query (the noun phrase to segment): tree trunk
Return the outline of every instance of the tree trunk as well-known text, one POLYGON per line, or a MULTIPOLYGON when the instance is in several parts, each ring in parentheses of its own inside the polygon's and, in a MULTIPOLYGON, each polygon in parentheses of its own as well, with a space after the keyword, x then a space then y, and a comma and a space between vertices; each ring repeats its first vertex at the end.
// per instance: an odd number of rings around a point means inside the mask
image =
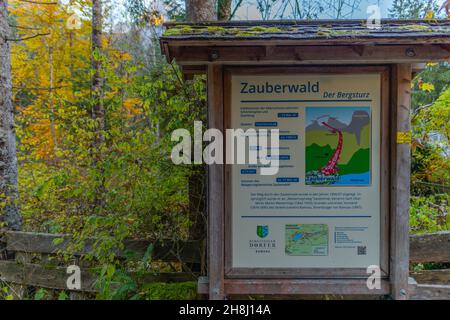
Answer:
POLYGON ((218 20, 223 21, 227 21, 231 19, 231 7, 232 1, 230 0, 218 0, 218 20))
POLYGON ((7 39, 10 34, 10 30, 8 22, 7 4, 7 0, 0 0, 0 222, 6 222, 7 229, 18 230, 21 228, 21 220, 18 202, 19 195, 18 190, 18 177, 15 130, 14 125, 14 112, 12 102, 12 84, 11 77, 10 48, 7 39))
POLYGON ((55 113, 53 99, 54 74, 53 59, 53 47, 50 46, 49 49, 49 101, 50 121, 50 125, 51 133, 53 141, 53 150, 54 152, 58 148, 58 144, 55 125, 55 113))
MULTIPOLYGON (((206 221, 205 217, 207 216, 206 209, 207 177, 207 168, 204 163, 200 168, 196 166, 191 166, 192 174, 189 179, 189 219, 191 223, 189 229, 189 239, 193 239, 198 240, 206 238, 206 221)), ((186 0, 186 20, 192 22, 217 21, 216 0, 186 0)), ((203 262, 202 265, 196 264, 189 264, 188 267, 191 271, 204 273, 206 266, 203 262)), ((205 107, 205 114, 207 113, 207 109, 205 107)))
POLYGON ((92 80, 92 88, 93 102, 92 113, 93 119, 97 121, 96 134, 95 136, 94 147, 98 147, 104 140, 104 136, 103 132, 105 128, 105 112, 103 102, 103 84, 104 80, 102 74, 102 63, 101 59, 102 49, 102 0, 92 0, 92 66, 94 73, 92 80))
POLYGON ((92 0, 92 48, 92 67, 94 72, 92 80, 92 85, 91 89, 92 93, 92 117, 96 124, 94 132, 93 148, 92 153, 94 164, 99 173, 100 178, 96 187, 95 193, 95 197, 93 205, 93 209, 100 209, 104 207, 105 183, 104 171, 102 161, 102 151, 105 140, 104 132, 106 125, 104 104, 103 101, 103 92, 104 78, 102 72, 102 39, 103 41, 102 31, 103 18, 102 11, 102 0, 92 0))
POLYGON ((213 21, 217 20, 216 6, 216 2, 213 0, 186 0, 186 20, 192 22, 213 21))
MULTIPOLYGON (((202 167, 192 166, 192 174, 189 180, 189 219, 191 223, 189 230, 189 238, 197 240, 200 239, 204 239, 206 235, 205 216, 206 218, 206 199, 207 169, 204 163, 202 167)), ((214 0, 186 0, 186 17, 188 22, 216 21, 217 19, 216 4, 214 0)), ((205 109, 205 115, 207 112, 206 107, 205 109)))

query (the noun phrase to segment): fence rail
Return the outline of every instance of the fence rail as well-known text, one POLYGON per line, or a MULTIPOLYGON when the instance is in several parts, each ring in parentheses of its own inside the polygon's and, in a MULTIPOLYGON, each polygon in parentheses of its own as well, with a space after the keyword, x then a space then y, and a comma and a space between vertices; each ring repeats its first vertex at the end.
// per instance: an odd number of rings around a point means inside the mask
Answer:
MULTIPOLYGON (((83 242, 83 248, 76 250, 72 250, 70 236, 61 234, 55 234, 20 232, 6 232, 0 239, 0 249, 3 247, 7 255, 0 253, 0 280, 9 283, 24 286, 42 287, 48 289, 69 291, 66 284, 67 277, 66 268, 56 256, 70 248, 71 254, 81 268, 81 289, 72 292, 96 293, 97 273, 89 266, 82 266, 87 263, 78 258, 92 251, 96 246, 97 239, 88 239, 83 242), (1 260, 2 257, 10 256, 10 259, 1 260)), ((125 240, 123 249, 114 248, 113 252, 121 259, 131 255, 142 258, 152 244, 151 261, 155 262, 174 263, 185 266, 201 264, 203 259, 204 241, 184 241, 162 240, 149 241, 145 240, 125 240)), ((149 272, 136 278, 144 283, 155 282, 175 282, 194 281, 199 275, 183 267, 184 270, 179 272, 149 272)), ((81 296, 75 295, 77 299, 81 296)))
MULTIPOLYGON (((151 241, 141 240, 125 240, 124 245, 125 249, 114 249, 114 253, 120 257, 124 257, 132 253, 143 257, 149 246, 153 244, 152 259, 168 262, 174 262, 195 263, 200 262, 202 254, 202 241, 184 241, 162 240, 151 241)), ((58 234, 18 232, 8 232, 5 234, 6 250, 13 252, 33 253, 44 254, 55 254, 61 251, 68 249, 71 242, 70 236, 66 235, 58 234)), ((80 256, 91 252, 95 246, 97 239, 90 238, 84 241, 84 247, 73 254, 76 256, 80 256)))
MULTIPOLYGON (((55 262, 52 257, 69 247, 71 241, 69 235, 60 235, 40 233, 16 232, 7 232, 0 239, 0 249, 3 246, 9 256, 14 258, 0 260, 0 280, 6 282, 24 286, 32 286, 60 290, 67 290, 66 283, 67 276, 65 267, 55 262)), ((153 244, 152 261, 171 262, 176 262, 184 264, 199 264, 203 262, 204 246, 204 241, 177 241, 167 240, 163 241, 127 240, 123 249, 113 249, 119 257, 124 257, 132 253, 138 256, 143 256, 149 246, 153 244)), ((450 263, 450 231, 410 236, 410 263, 450 263)), ((450 269, 441 269, 437 270, 426 270, 411 272, 411 276, 416 280, 412 282, 413 293, 411 299, 450 299, 450 269)), ((145 283, 152 282, 178 282, 195 280, 199 275, 188 271, 178 272, 148 273, 139 279, 145 283)), ((81 292, 95 292, 97 277, 90 267, 81 268, 82 274, 82 285, 81 292)), ((96 239, 88 239, 84 244, 83 248, 74 253, 75 257, 84 255, 92 250, 95 246, 96 239)))

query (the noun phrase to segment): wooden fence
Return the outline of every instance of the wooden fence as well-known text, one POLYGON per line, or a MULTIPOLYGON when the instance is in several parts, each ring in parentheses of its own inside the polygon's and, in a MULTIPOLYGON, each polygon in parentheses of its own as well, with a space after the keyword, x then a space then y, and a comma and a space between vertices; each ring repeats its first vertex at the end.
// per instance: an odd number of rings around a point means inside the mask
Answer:
MULTIPOLYGON (((435 233, 410 236, 410 263, 450 263, 450 231, 444 231, 435 233)), ((409 276, 413 278, 414 289, 412 299, 426 300, 431 299, 441 299, 450 300, 450 269, 436 269, 434 270, 412 271, 409 276)))
MULTIPOLYGON (((0 253, 0 280, 14 285, 38 287, 56 290, 67 290, 66 281, 68 276, 65 265, 61 263, 61 259, 56 259, 57 254, 68 247, 70 240, 68 236, 39 233, 15 232, 7 232, 0 240, 0 249, 3 245, 5 254, 0 253)), ((115 250, 116 255, 123 257, 130 252, 142 257, 151 243, 153 244, 152 261, 158 261, 186 266, 203 263, 205 249, 203 241, 151 241, 131 240, 125 242, 125 250, 115 250)), ((410 236, 410 263, 450 263, 450 231, 415 236, 410 236)), ((412 299, 450 299, 450 269, 414 271, 410 273, 411 278, 412 299)), ((144 282, 171 282, 194 281, 199 275, 184 268, 179 272, 147 273, 140 279, 144 282)), ((90 268, 86 267, 81 269, 82 288, 78 292, 94 293, 96 289, 95 285, 97 278, 90 268)), ((86 241, 84 248, 73 255, 75 259, 91 251, 95 240, 86 241)), ((84 265, 80 261, 80 266, 84 265)))
MULTIPOLYGON (((96 285, 97 275, 89 266, 89 262, 81 260, 80 257, 91 251, 95 246, 95 239, 85 240, 83 249, 75 252, 69 263, 62 263, 61 255, 71 244, 70 238, 66 235, 19 232, 7 232, 0 238, 0 280, 14 285, 38 287, 56 290, 67 290, 66 282, 68 277, 66 265, 75 264, 81 267, 81 288, 78 292, 92 293, 96 292, 96 285), (2 242, 5 255, 1 253, 2 242)), ((117 257, 124 258, 132 254, 137 257, 143 257, 150 245, 154 245, 150 256, 152 262, 163 262, 173 269, 182 269, 175 272, 149 272, 138 278, 144 282, 173 282, 196 281, 198 274, 189 270, 189 266, 200 264, 203 260, 204 245, 202 241, 156 241, 130 240, 125 242, 123 250, 114 250, 117 257)), ((79 299, 81 295, 70 295, 79 299)))

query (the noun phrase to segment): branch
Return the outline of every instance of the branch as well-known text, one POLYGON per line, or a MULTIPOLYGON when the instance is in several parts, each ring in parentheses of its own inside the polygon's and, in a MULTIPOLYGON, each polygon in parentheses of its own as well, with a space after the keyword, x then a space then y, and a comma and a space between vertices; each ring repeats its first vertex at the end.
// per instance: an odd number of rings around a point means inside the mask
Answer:
POLYGON ((56 5, 59 3, 57 2, 42 2, 38 1, 26 0, 20 0, 18 1, 34 4, 51 5, 56 5))
POLYGON ((238 1, 235 6, 235 7, 231 13, 229 19, 230 21, 233 18, 236 13, 236 12, 241 5, 243 1, 244 0, 238 0, 238 1))
POLYGON ((419 107, 414 111, 413 116, 411 120, 414 120, 415 118, 422 110, 432 106, 434 104, 432 103, 428 104, 427 104, 419 107))
POLYGON ((14 89, 21 90, 39 90, 48 91, 62 88, 69 87, 69 85, 60 85, 62 86, 46 87, 17 87, 13 86, 12 88, 14 89))
POLYGON ((6 38, 6 41, 23 41, 27 40, 41 36, 45 36, 50 35, 50 33, 46 33, 42 34, 39 33, 28 37, 20 38, 13 38, 15 39, 10 38, 6 38))
POLYGON ((31 30, 39 30, 43 28, 31 27, 27 27, 16 25, 10 24, 8 25, 12 28, 22 29, 31 30))

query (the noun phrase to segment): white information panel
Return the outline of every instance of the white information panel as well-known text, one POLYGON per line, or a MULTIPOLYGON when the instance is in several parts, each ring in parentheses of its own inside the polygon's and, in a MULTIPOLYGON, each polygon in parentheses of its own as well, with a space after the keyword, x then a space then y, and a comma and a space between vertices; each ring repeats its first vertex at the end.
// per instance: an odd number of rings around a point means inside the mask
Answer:
MULTIPOLYGON (((380 105, 381 96, 380 74, 337 74, 231 75, 231 128, 279 129, 280 138, 278 174, 272 175, 260 175, 261 165, 247 164, 233 165, 231 177, 232 187, 232 268, 363 268, 380 263, 380 105)), ((250 147, 257 150, 260 145, 250 147)))

